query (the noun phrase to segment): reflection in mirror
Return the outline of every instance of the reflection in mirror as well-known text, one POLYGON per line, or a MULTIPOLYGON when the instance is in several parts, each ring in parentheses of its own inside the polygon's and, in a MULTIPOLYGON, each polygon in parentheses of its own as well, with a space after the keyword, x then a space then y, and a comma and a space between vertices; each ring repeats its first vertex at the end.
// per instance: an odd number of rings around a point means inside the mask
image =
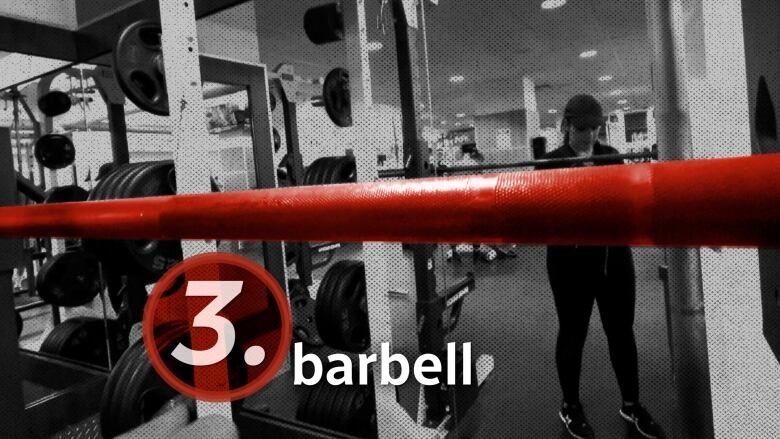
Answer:
MULTIPOLYGON (((569 156, 569 147, 610 145, 619 153, 651 151, 656 139, 650 78, 650 49, 643 1, 551 1, 486 3, 474 0, 455 2, 422 2, 419 21, 425 23, 418 45, 421 90, 430 89, 430 122, 424 136, 431 147, 434 162, 439 167, 497 165, 531 161, 552 153, 569 156), (602 128, 589 132, 587 141, 574 140, 566 122, 585 106, 566 108, 570 98, 581 93, 594 96, 602 110, 588 112, 602 128)), ((621 395, 626 400, 639 400, 668 432, 676 430, 678 419, 672 411, 675 391, 670 369, 671 359, 667 341, 665 309, 655 271, 663 256, 660 249, 601 248, 560 250, 535 247, 484 246, 477 243, 455 243, 445 249, 440 273, 449 280, 473 270, 479 292, 469 297, 471 314, 464 316, 455 340, 472 340, 476 351, 524 353, 497 361, 494 388, 487 387, 481 397, 499 422, 484 422, 477 436, 550 436, 550 432, 563 430, 558 415, 562 400, 583 403, 600 436, 624 437, 626 429, 613 421, 621 395), (588 287, 590 280, 607 274, 613 288, 607 296, 603 287, 588 287), (637 396, 636 386, 649 390, 637 396), (636 325, 625 317, 637 315, 636 325), (649 372, 638 377, 636 369, 649 372), (517 417, 519 407, 527 415, 517 417)), ((532 164, 501 169, 508 172, 532 171, 532 164)), ((480 173, 472 169, 461 174, 480 173)))

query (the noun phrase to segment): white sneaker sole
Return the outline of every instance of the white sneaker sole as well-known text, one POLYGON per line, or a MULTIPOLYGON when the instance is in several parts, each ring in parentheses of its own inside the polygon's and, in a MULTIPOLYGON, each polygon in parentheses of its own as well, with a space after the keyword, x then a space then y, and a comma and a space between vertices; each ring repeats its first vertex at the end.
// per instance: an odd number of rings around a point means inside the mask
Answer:
POLYGON ((561 412, 559 412, 559 417, 564 425, 569 435, 577 439, 587 439, 589 438, 585 436, 581 436, 573 432, 569 427, 569 426, 561 412))
POLYGON ((650 439, 659 439, 659 436, 649 434, 641 430, 641 429, 636 421, 633 417, 627 415, 621 410, 620 409, 619 413, 622 418, 626 421, 633 424, 638 432, 645 438, 650 439))

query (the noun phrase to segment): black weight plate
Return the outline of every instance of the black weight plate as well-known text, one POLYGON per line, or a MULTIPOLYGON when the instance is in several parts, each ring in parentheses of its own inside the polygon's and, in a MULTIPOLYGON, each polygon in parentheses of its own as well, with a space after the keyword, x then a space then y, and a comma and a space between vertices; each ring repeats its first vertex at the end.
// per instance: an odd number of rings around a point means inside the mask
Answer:
POLYGON ((310 183, 312 185, 323 185, 323 176, 326 171, 327 167, 327 163, 330 158, 328 157, 323 157, 317 159, 312 165, 313 170, 310 183))
POLYGON ((352 125, 351 100, 349 82, 349 74, 346 69, 340 68, 335 68, 328 73, 323 84, 323 98, 327 114, 335 124, 340 127, 348 127, 352 125))
POLYGON ((363 352, 369 344, 367 315, 361 309, 365 295, 364 283, 360 279, 365 277, 362 263, 354 263, 344 272, 342 278, 335 288, 332 306, 334 322, 337 326, 338 341, 337 348, 353 352, 363 352))
POLYGON ((116 169, 117 169, 118 165, 113 162, 102 163, 98 168, 97 174, 94 181, 100 181, 116 169))
POLYGON ((82 250, 72 250, 50 257, 44 264, 37 277, 36 287, 41 298, 47 302, 55 305, 70 307, 85 305, 93 300, 101 291, 101 283, 98 258, 89 252, 82 250))
POLYGON ((166 160, 167 161, 153 162, 144 164, 143 172, 137 174, 127 187, 123 194, 123 198, 133 198, 157 196, 173 195, 174 193, 169 183, 168 176, 174 165, 172 161, 166 160))
POLYGON ((331 3, 308 9, 304 15, 304 29, 308 37, 312 43, 319 45, 325 44, 342 40, 344 35, 344 28, 343 17, 337 3, 331 3))
POLYGON ((315 301, 306 293, 293 296, 291 295, 290 300, 294 325, 293 330, 294 336, 299 340, 309 345, 316 346, 322 346, 323 342, 318 333, 314 313, 316 306, 315 301))
MULTIPOLYGON (((126 266, 127 262, 126 252, 121 249, 121 241, 113 240, 105 240, 87 239, 82 241, 84 248, 98 255, 102 260, 104 267, 116 269, 121 269, 126 266)), ((137 164, 124 164, 117 167, 102 179, 101 179, 96 187, 91 192, 88 200, 95 201, 110 200, 115 192, 118 182, 125 177, 130 172, 136 168, 137 164)))
POLYGON ((130 182, 149 164, 145 163, 133 163, 125 166, 121 175, 117 176, 110 188, 106 191, 105 196, 106 199, 117 199, 128 198, 124 195, 130 182))
POLYGON ((357 181, 356 159, 352 156, 344 156, 339 163, 338 172, 335 179, 334 183, 353 183, 357 181))
POLYGON ((72 332, 76 330, 81 323, 81 319, 76 318, 64 321, 52 329, 40 345, 39 351, 45 353, 60 356, 63 343, 72 332))
POLYGON ((68 185, 66 186, 57 187, 47 190, 43 203, 48 204, 70 202, 79 202, 86 201, 89 195, 88 191, 76 185, 68 185))
POLYGON ((74 163, 76 151, 75 147, 71 139, 65 135, 57 134, 47 134, 42 136, 35 142, 34 149, 34 155, 37 161, 43 166, 48 169, 56 170, 64 168, 74 163))
POLYGON ((116 418, 114 411, 118 404, 114 403, 114 394, 115 394, 123 374, 130 370, 137 360, 138 356, 143 353, 145 348, 141 339, 128 348, 122 355, 111 371, 102 392, 100 413, 101 425, 103 436, 109 438, 113 436, 110 426, 103 425, 108 420, 112 420, 116 418))
POLYGON ((311 185, 321 185, 326 184, 324 179, 328 172, 330 163, 332 161, 332 157, 323 157, 316 160, 316 166, 314 166, 314 171, 312 175, 311 185))
POLYGON ((69 95, 59 90, 52 90, 39 97, 38 102, 38 108, 43 114, 49 117, 55 117, 68 112, 71 107, 72 103, 69 95))
MULTIPOLYGON (((145 347, 142 338, 127 350, 126 354, 122 356, 112 372, 104 389, 101 401, 101 424, 105 437, 111 437, 132 428, 122 424, 128 422, 133 424, 134 420, 125 415, 124 402, 127 398, 131 377, 139 371, 148 361, 145 347), (105 433, 111 429, 122 429, 114 434, 109 435, 105 433), (117 397, 113 395, 122 395, 117 397)), ((167 340, 171 338, 163 333, 171 329, 173 325, 169 324, 159 328, 155 333, 167 340)))
MULTIPOLYGON (((128 252, 134 268, 130 271, 139 274, 150 282, 154 282, 172 265, 181 261, 182 257, 180 241, 176 240, 171 241, 145 240, 129 240, 123 242, 125 248, 128 252)), ((133 198, 154 196, 173 195, 172 190, 168 182, 168 177, 174 164, 170 161, 165 161, 148 164, 144 166, 141 172, 135 174, 122 193, 122 198, 133 198)))
POLYGON ((355 269, 351 261, 340 261, 333 266, 340 266, 338 270, 323 292, 323 297, 318 292, 318 305, 322 299, 326 304, 321 310, 322 312, 316 314, 316 319, 321 338, 329 346, 335 349, 346 349, 343 339, 343 332, 341 326, 341 308, 344 304, 339 301, 342 294, 341 290, 348 286, 349 282, 350 274, 355 269), (325 332, 322 331, 327 328, 325 332))
MULTIPOLYGON (((329 333, 329 339, 326 339, 321 335, 326 344, 337 349, 341 349, 341 332, 338 318, 341 304, 338 303, 339 290, 344 287, 345 282, 347 282, 350 271, 354 270, 353 265, 354 261, 345 260, 335 263, 340 267, 334 274, 324 293, 324 297, 322 299, 326 300, 326 316, 324 321, 329 333)), ((318 299, 320 298, 318 293, 318 299)))
MULTIPOLYGON (((319 382, 323 389, 317 401, 316 400, 315 414, 313 418, 314 423, 321 426, 326 426, 333 422, 331 415, 336 400, 339 396, 339 388, 342 386, 333 386, 324 379, 319 382)), ((328 373, 325 370, 323 374, 328 373)))
POLYGON ((343 431, 356 436, 361 437, 376 436, 376 419, 375 400, 373 388, 373 378, 369 377, 369 385, 365 386, 353 386, 353 397, 349 405, 349 413, 348 420, 343 431))
POLYGON ((128 163, 117 167, 104 177, 103 177, 92 191, 89 200, 92 201, 98 201, 107 199, 106 194, 113 188, 114 182, 130 169, 128 163))
MULTIPOLYGON (((111 373, 104 389, 101 401, 100 420, 103 437, 114 437, 148 421, 162 406, 165 402, 177 395, 155 372, 148 358, 143 341, 139 340, 127 350, 111 373)), ((160 344, 161 355, 168 355, 187 332, 187 324, 178 322, 167 324, 155 329, 156 337, 160 344)))
POLYGON ((282 145, 281 138, 280 134, 276 128, 274 128, 276 127, 272 128, 272 134, 274 149, 275 152, 278 152, 281 148, 282 145))
MULTIPOLYGON (((331 416, 331 428, 338 431, 343 432, 349 428, 350 421, 351 409, 356 391, 358 386, 353 384, 348 386, 341 386, 341 396, 342 396, 335 407, 331 416)), ((353 370, 354 376, 357 376, 358 369, 353 370)))
POLYGON ((317 419, 319 406, 317 405, 323 391, 322 381, 321 381, 312 387, 311 391, 299 419, 311 424, 317 425, 317 419))
POLYGON ((118 83, 128 98, 139 108, 154 114, 165 116, 169 115, 169 108, 164 69, 162 60, 161 33, 161 25, 150 20, 140 20, 128 26, 119 37, 113 52, 113 70, 118 83))
POLYGON ((345 385, 341 385, 337 386, 330 386, 333 390, 334 394, 332 401, 330 401, 330 406, 325 421, 331 424, 333 429, 339 430, 343 429, 342 422, 343 424, 343 418, 347 416, 348 412, 345 409, 351 386, 345 385))
POLYGON ((321 159, 316 159, 307 167, 304 173, 303 184, 307 186, 316 184, 315 175, 319 170, 321 163, 321 159))
POLYGON ((15 317, 17 332, 17 336, 20 336, 23 331, 23 327, 24 323, 21 314, 17 311, 15 311, 15 317))
POLYGON ((63 357, 99 366, 108 367, 108 355, 106 341, 107 339, 111 346, 112 363, 116 362, 121 355, 128 347, 128 335, 115 320, 108 320, 106 323, 108 327, 108 334, 106 334, 106 328, 102 319, 84 318, 81 323, 64 341, 60 355, 63 357))
POLYGON ((332 292, 334 281, 338 279, 345 266, 344 261, 339 261, 328 268, 320 283, 317 294, 315 309, 315 321, 320 338, 328 345, 337 338, 334 331, 335 329, 332 325, 332 314, 331 307, 334 295, 332 292))
POLYGON ((350 348, 348 350, 352 352, 361 352, 368 348, 370 341, 369 323, 367 309, 367 297, 365 279, 365 273, 362 263, 355 272, 353 272, 348 287, 341 291, 345 294, 339 297, 339 303, 343 304, 340 321, 343 342, 350 348))
POLYGON ((326 185, 333 184, 334 176, 338 171, 339 157, 327 157, 324 161, 322 173, 320 177, 320 184, 326 185))

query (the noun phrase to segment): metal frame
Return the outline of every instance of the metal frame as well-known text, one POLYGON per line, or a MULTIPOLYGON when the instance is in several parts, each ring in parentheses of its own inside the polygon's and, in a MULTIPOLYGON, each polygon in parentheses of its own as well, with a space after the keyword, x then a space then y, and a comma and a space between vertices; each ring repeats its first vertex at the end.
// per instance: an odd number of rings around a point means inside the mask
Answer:
MULTIPOLYGON (((76 63, 86 62, 112 51, 113 45, 122 30, 131 23, 141 19, 160 20, 159 0, 144 0, 124 8, 116 10, 112 13, 82 24, 74 31, 13 18, 0 16, 0 50, 68 61, 76 63)), ((249 0, 206 0, 204 1, 193 1, 196 19, 200 19, 237 5, 247 2, 249 0)))
MULTIPOLYGON (((251 111, 251 130, 256 180, 256 188, 274 188, 277 184, 273 153, 273 139, 271 135, 268 75, 266 67, 259 64, 254 64, 201 55, 200 60, 202 80, 246 87, 251 111)), ((263 256, 266 268, 277 280, 282 286, 286 285, 286 267, 281 242, 263 242, 263 256)))
MULTIPOLYGON (((657 153, 649 152, 641 152, 637 153, 614 154, 590 157, 577 157, 553 159, 543 159, 501 164, 491 164, 468 166, 438 167, 434 170, 436 175, 465 172, 476 172, 539 166, 540 165, 552 165, 579 164, 591 162, 600 162, 612 160, 657 160, 658 156, 657 153)), ((379 170, 379 178, 390 178, 403 177, 406 170, 391 169, 379 170)))

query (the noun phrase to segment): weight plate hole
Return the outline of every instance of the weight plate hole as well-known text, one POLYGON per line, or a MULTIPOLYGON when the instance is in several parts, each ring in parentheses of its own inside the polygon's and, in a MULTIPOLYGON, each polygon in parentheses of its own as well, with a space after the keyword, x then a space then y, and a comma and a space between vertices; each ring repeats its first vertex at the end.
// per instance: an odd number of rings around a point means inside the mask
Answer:
POLYGON ((156 97, 158 92, 158 88, 155 81, 151 77, 145 73, 140 71, 134 71, 130 76, 131 81, 137 89, 141 91, 142 94, 150 100, 154 100, 156 97))
POLYGON ((155 47, 157 48, 161 47, 161 37, 160 33, 159 28, 151 27, 146 28, 139 29, 139 39, 146 45, 150 47, 155 47))

